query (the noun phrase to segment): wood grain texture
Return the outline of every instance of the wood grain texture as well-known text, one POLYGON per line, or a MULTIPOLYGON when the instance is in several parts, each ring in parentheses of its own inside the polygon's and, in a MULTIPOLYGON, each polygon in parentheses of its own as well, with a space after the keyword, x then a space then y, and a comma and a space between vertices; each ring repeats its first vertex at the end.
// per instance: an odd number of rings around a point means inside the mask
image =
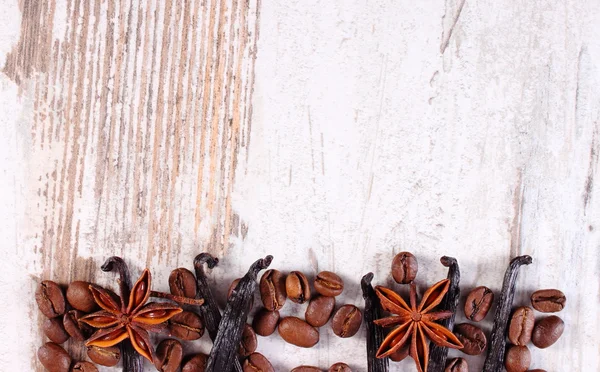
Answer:
MULTIPOLYGON (((8 318, 0 320, 2 334, 18 340, 0 351, 0 362, 14 370, 42 370, 33 355, 43 340, 32 291, 42 277, 64 282, 86 278, 107 285, 114 277, 98 270, 108 255, 123 255, 137 274, 147 265, 153 269, 155 289, 166 290, 169 270, 182 265, 191 269, 194 255, 204 249, 221 257, 221 264, 209 275, 221 302, 230 282, 244 273, 251 261, 273 253, 273 268, 304 271, 310 278, 323 269, 339 272, 347 286, 338 303, 362 304, 359 281, 366 272, 375 272, 374 284, 392 285, 389 270, 392 256, 400 250, 412 250, 420 260, 419 288, 423 288, 446 275, 438 259, 443 255, 456 256, 461 266, 463 293, 480 284, 499 291, 506 264, 517 254, 530 254, 535 262, 521 271, 515 304, 524 305, 533 289, 557 287, 568 296, 565 334, 550 350, 531 349, 535 368, 600 371, 600 318, 600 197, 598 184, 600 71, 596 62, 600 56, 600 7, 592 0, 542 1, 369 1, 151 0, 0 0, 3 11, 0 15, 0 105, 2 177, 0 183, 2 253, 0 290, 11 301, 0 304, 8 318)), ((326 325, 317 348, 301 351, 275 336, 259 339, 259 348, 281 372, 304 363, 326 367, 343 360, 359 371, 365 370, 364 335, 339 340, 326 325)), ((303 315, 302 306, 285 306, 284 314, 303 315)), ((411 361, 393 364, 390 370, 412 370, 411 361)), ((192 348, 207 352, 211 344, 206 337, 192 348)), ((473 370, 480 370, 484 358, 468 358, 473 370)), ((488 318, 482 328, 492 329, 488 318)))

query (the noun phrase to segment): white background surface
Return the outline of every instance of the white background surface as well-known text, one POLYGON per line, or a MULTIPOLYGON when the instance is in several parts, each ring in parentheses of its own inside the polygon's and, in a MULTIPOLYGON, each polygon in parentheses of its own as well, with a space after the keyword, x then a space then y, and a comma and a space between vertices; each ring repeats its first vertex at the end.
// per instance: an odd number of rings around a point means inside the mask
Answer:
MULTIPOLYGON (((194 255, 204 248, 221 258, 222 264, 210 274, 221 301, 230 282, 243 274, 252 260, 270 253, 276 257, 272 266, 285 271, 300 270, 312 277, 320 270, 338 271, 347 284, 339 303, 363 304, 358 282, 363 274, 373 270, 376 283, 392 285, 389 270, 392 257, 400 250, 411 250, 420 261, 419 288, 423 289, 447 275, 438 258, 447 254, 460 260, 464 293, 476 285, 487 285, 498 294, 506 265, 514 255, 530 254, 535 262, 521 271, 515 305, 526 305, 529 294, 539 288, 559 288, 567 294, 567 307, 560 315, 568 325, 562 338, 548 350, 532 349, 533 367, 554 371, 600 371, 600 280, 600 196, 598 192, 600 45, 598 41, 600 5, 597 1, 365 1, 198 1, 0 0, 0 63, 7 65, 0 77, 0 176, 1 292, 0 331, 5 340, 0 351, 0 364, 9 370, 42 370, 34 354, 44 340, 33 292, 42 278, 64 283, 81 278, 108 284, 113 277, 98 270, 107 256, 122 255, 137 274, 147 265, 152 268, 155 289, 166 290, 169 270, 182 265, 190 268, 194 255)), ((355 338, 339 340, 326 325, 317 348, 304 350, 286 344, 277 336, 259 340, 259 348, 281 372, 306 363, 324 368, 343 360, 359 371, 365 371, 364 328, 355 338)), ((392 365, 391 370, 413 370, 412 360, 392 365)), ((207 335, 193 347, 208 353, 210 346, 207 335)), ((472 371, 481 370, 482 358, 468 357, 472 371)), ((302 314, 305 307, 287 305, 283 313, 302 314)), ((481 326, 491 330, 491 314, 481 326)), ((74 356, 82 350, 72 344, 74 356)))

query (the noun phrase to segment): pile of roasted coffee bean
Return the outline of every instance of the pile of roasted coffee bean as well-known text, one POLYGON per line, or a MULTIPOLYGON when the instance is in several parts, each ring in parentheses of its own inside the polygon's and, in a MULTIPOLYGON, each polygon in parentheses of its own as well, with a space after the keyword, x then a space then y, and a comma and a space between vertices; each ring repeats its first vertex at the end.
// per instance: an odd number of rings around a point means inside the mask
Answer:
MULTIPOLYGON (((454 325, 453 332, 464 346, 460 351, 468 355, 474 356, 482 354, 487 348, 487 338, 483 330, 475 324, 466 322, 454 325)), ((484 286, 480 286, 473 289, 467 296, 464 307, 464 314, 467 319, 473 322, 480 322, 486 317, 494 301, 494 294, 490 289, 484 286)), ((446 369, 447 372, 468 372, 468 362, 463 358, 455 358, 450 361, 446 369)))
MULTIPOLYGON (((531 343, 540 349, 544 349, 554 344, 561 336, 564 330, 564 321, 556 315, 545 316, 536 320, 534 309, 542 313, 553 313, 561 311, 564 307, 566 303, 566 297, 562 291, 554 289, 545 289, 536 291, 531 296, 531 304, 533 308, 526 306, 520 307, 515 310, 512 315, 508 331, 508 338, 511 344, 508 348, 505 359, 505 367, 508 372, 522 372, 527 371, 531 364, 531 354, 527 344, 531 343)), ((545 372, 545 370, 540 369, 536 369, 529 372, 545 372)))
MULTIPOLYGON (((335 335, 345 338, 354 336, 358 331, 362 322, 362 313, 355 305, 346 304, 338 308, 334 315, 336 302, 335 297, 343 292, 344 284, 342 279, 335 273, 328 271, 319 272, 312 283, 317 293, 312 297, 309 279, 302 273, 298 271, 293 271, 286 275, 275 269, 265 271, 259 282, 260 294, 263 306, 256 314, 248 333, 252 330, 257 334, 264 337, 270 336, 277 330, 284 341, 299 347, 310 348, 317 344, 320 338, 318 328, 326 325, 332 317, 331 327, 335 335), (308 302, 304 319, 292 316, 281 318, 279 312, 288 300, 299 305, 308 302)), ((351 369, 345 363, 337 363, 330 367, 328 371, 347 372, 351 369)), ((293 372, 312 371, 323 371, 319 368, 311 366, 301 366, 294 369, 293 372)))
MULTIPOLYGON (((97 306, 89 289, 90 282, 75 281, 69 284, 65 292, 61 286, 52 281, 47 280, 40 283, 35 294, 35 299, 42 314, 47 318, 42 325, 42 329, 45 335, 50 341, 41 346, 38 350, 38 358, 44 367, 51 372, 62 372, 75 371, 88 372, 99 371, 93 363, 86 361, 74 362, 68 352, 61 345, 70 339, 76 342, 83 342, 91 333, 91 329, 78 321, 81 317, 96 310, 97 306)), ((95 363, 110 366, 116 365, 121 358, 119 348, 103 349, 91 346, 87 351, 88 357, 95 363)))

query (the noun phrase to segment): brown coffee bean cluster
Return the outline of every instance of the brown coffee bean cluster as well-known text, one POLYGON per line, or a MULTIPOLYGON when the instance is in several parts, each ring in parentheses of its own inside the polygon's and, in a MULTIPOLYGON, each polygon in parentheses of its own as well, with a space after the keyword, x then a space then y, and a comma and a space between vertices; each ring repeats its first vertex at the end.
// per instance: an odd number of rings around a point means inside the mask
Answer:
POLYGON ((49 280, 44 280, 39 284, 35 294, 35 299, 41 313, 48 318, 42 324, 42 330, 44 334, 50 341, 40 347, 37 354, 39 360, 46 370, 52 372, 63 372, 76 371, 89 372, 98 371, 95 364, 85 361, 74 361, 65 349, 59 345, 71 339, 82 343, 91 333, 91 329, 78 320, 85 315, 98 309, 97 305, 89 288, 90 283, 82 281, 75 281, 70 283, 65 290, 58 284, 49 280))
MULTIPOLYGON (((564 323, 562 319, 554 315, 544 317, 536 321, 534 310, 545 313, 554 313, 562 310, 566 303, 566 298, 563 292, 555 289, 545 289, 534 292, 531 296, 531 302, 533 309, 527 306, 519 307, 514 311, 510 321, 508 332, 508 338, 512 345, 508 347, 505 358, 505 367, 508 372, 521 372, 528 371, 531 364, 531 353, 527 345, 531 342, 535 346, 542 349, 546 348, 554 344, 561 336, 564 330, 564 323)), ((530 370, 543 372, 543 370, 530 370)))
MULTIPOLYGON (((259 310, 254 317, 252 324, 252 328, 257 335, 265 337, 273 334, 276 329, 284 341, 299 347, 310 348, 317 344, 320 339, 318 328, 326 325, 333 316, 332 329, 335 334, 341 337, 350 337, 358 333, 362 320, 361 310, 352 305, 343 305, 334 314, 336 302, 335 297, 343 292, 344 284, 342 279, 335 273, 328 271, 319 272, 312 283, 316 292, 313 297, 309 280, 305 274, 299 271, 293 271, 286 275, 275 269, 268 269, 262 276, 259 283, 260 296, 264 307, 259 310), (308 303, 305 313, 304 319, 290 316, 282 318, 279 312, 288 300, 297 304, 308 303)), ((255 356, 253 360, 247 361, 251 365, 263 362, 262 358, 255 356)), ((342 364, 332 366, 332 371, 345 371, 350 369, 339 369, 346 365, 342 364)), ((307 370, 314 367, 302 366, 297 371, 307 370)))

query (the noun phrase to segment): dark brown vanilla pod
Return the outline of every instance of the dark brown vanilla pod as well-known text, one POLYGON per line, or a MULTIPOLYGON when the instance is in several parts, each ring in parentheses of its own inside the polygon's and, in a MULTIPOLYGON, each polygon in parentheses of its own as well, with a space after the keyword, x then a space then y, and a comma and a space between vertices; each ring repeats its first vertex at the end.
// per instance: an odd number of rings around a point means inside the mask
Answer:
MULTIPOLYGON (((124 302, 128 301, 132 285, 127 265, 122 258, 116 256, 112 256, 105 261, 101 268, 104 272, 116 271, 119 275, 119 288, 124 302)), ((122 358, 122 372, 143 372, 143 361, 142 357, 133 347, 129 339, 126 339, 120 343, 122 358)), ((124 310, 127 307, 128 303, 122 303, 121 305, 124 310)))
POLYGON ((364 316, 367 332, 367 356, 368 372, 388 372, 389 358, 377 358, 376 353, 384 339, 384 331, 382 327, 376 326, 373 322, 381 317, 381 312, 379 299, 376 294, 371 284, 373 277, 373 273, 369 273, 364 275, 361 281, 361 286, 365 303, 364 316))
POLYGON ((206 367, 205 372, 222 372, 229 371, 233 368, 237 355, 244 327, 246 325, 248 316, 257 286, 257 276, 258 272, 267 268, 271 263, 273 257, 270 255, 253 263, 247 273, 240 281, 227 303, 223 316, 219 325, 219 329, 210 354, 206 367))
POLYGON ((508 325, 510 318, 516 283, 519 268, 523 265, 528 265, 532 263, 532 259, 529 255, 524 255, 513 258, 505 274, 502 289, 494 318, 494 323, 490 339, 491 339, 488 353, 484 365, 483 372, 499 372, 503 370, 504 366, 504 360, 506 344, 506 336, 508 325))
MULTIPOLYGON (((447 277, 450 281, 450 286, 446 295, 438 307, 439 311, 449 311, 453 314, 450 318, 442 320, 439 323, 446 328, 451 331, 453 330, 456 312, 460 297, 460 269, 457 261, 454 257, 443 256, 440 260, 443 266, 448 267, 448 273, 447 277)), ((448 353, 448 348, 439 346, 432 342, 430 344, 430 351, 428 371, 431 372, 442 372, 445 370, 448 353)))
MULTIPOLYGON (((199 308, 205 322, 205 326, 208 331, 210 338, 214 342, 217 336, 221 315, 219 308, 210 288, 204 268, 204 264, 206 264, 210 270, 218 265, 219 260, 208 253, 199 253, 194 260, 194 267, 197 284, 196 298, 204 298, 204 304, 199 308)), ((236 372, 242 372, 243 370, 241 364, 237 358, 234 358, 233 370, 236 372)))

